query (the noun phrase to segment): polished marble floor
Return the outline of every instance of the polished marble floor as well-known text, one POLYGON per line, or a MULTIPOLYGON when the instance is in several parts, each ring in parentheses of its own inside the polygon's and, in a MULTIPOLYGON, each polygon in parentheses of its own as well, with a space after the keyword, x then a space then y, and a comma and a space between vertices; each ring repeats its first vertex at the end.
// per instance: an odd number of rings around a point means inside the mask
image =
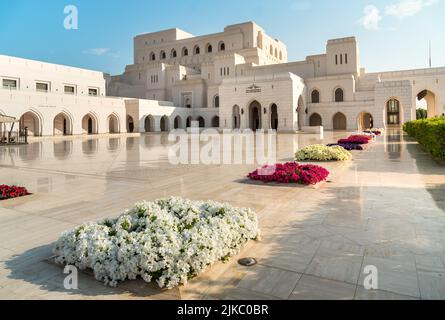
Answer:
MULTIPOLYGON (((121 136, 46 140, 38 140, 26 146, 0 148, 0 183, 24 185, 34 194, 30 197, 0 202, 0 299, 309 299, 445 299, 445 166, 435 162, 414 142, 397 131, 390 131, 364 152, 354 154, 354 160, 346 163, 324 163, 332 173, 329 182, 316 188, 279 186, 246 183, 244 177, 256 165, 170 165, 167 156, 169 143, 166 135, 155 134, 136 137, 121 136), (63 269, 49 262, 52 244, 62 232, 84 222, 117 215, 140 199, 150 200, 171 195, 203 200, 211 199, 254 209, 258 213, 263 236, 261 241, 248 243, 239 256, 225 264, 219 262, 184 287, 163 292, 139 280, 122 283, 118 288, 107 288, 87 274, 80 274, 79 290, 68 291, 63 288, 63 269), (379 290, 369 291, 364 288, 364 268, 369 265, 377 266, 379 290), (239 266, 236 258, 254 256, 260 264, 250 268, 239 266)), ((296 149, 312 143, 329 143, 348 134, 343 132, 327 132, 324 136, 301 134, 284 134, 277 137, 278 161, 291 160, 296 149)))

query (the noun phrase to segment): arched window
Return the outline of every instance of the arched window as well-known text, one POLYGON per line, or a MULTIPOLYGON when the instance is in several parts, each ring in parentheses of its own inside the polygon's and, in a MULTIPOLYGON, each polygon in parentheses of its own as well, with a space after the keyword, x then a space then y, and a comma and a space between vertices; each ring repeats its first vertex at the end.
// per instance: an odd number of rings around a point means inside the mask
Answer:
POLYGON ((219 95, 216 95, 214 98, 214 106, 215 108, 219 108, 220 106, 220 100, 219 95))
POLYGON ((311 96, 311 102, 314 103, 320 103, 320 95, 319 91, 315 89, 315 90, 312 91, 311 96))
POLYGON ((166 55, 165 51, 161 51, 160 56, 160 57, 162 60, 166 59, 166 55))
POLYGON ((154 52, 153 52, 151 53, 150 54, 150 61, 155 61, 156 60, 156 56, 154 52))
POLYGON ((195 46, 194 49, 194 53, 195 55, 199 55, 200 53, 200 47, 199 46, 195 46))
POLYGON ((278 51, 276 47, 275 50, 274 54, 275 58, 278 58, 278 51))
POLYGON ((270 55, 274 56, 273 55, 273 47, 274 46, 270 45, 270 55))
POLYGON ((185 107, 190 109, 191 107, 191 99, 190 98, 186 98, 185 103, 185 107))
POLYGON ((335 91, 335 102, 343 102, 344 100, 344 93, 342 89, 341 88, 337 88, 335 91))
POLYGON ((280 51, 279 56, 280 61, 283 60, 283 56, 282 51, 280 51))
POLYGON ((188 50, 185 46, 182 50, 182 56, 188 56, 188 50))
POLYGON ((206 47, 206 52, 208 53, 212 53, 213 52, 213 48, 211 44, 207 44, 206 47))
POLYGON ((395 99, 390 99, 387 103, 387 124, 390 125, 399 125, 400 123, 400 104, 399 100, 395 99))
POLYGON ((219 46, 219 51, 225 51, 226 47, 225 49, 225 43, 221 41, 221 43, 220 41, 218 48, 219 46))
POLYGON ((235 105, 232 110, 233 110, 232 116, 233 118, 233 129, 239 129, 240 127, 240 117, 241 119, 240 107, 236 105, 235 105))
POLYGON ((171 58, 176 58, 177 57, 177 53, 175 49, 172 49, 171 54, 171 58))

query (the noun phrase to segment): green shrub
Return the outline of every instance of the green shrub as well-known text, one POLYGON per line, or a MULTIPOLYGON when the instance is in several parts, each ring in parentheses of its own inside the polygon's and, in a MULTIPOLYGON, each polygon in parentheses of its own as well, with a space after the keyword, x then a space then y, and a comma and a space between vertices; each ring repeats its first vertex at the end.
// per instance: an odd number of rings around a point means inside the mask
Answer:
POLYGON ((443 117, 438 117, 407 122, 403 127, 405 132, 409 135, 414 138, 429 152, 435 157, 439 159, 445 160, 445 117, 441 116, 443 117))
POLYGON ((416 116, 417 120, 423 119, 427 119, 427 110, 425 109, 417 109, 416 112, 416 116))

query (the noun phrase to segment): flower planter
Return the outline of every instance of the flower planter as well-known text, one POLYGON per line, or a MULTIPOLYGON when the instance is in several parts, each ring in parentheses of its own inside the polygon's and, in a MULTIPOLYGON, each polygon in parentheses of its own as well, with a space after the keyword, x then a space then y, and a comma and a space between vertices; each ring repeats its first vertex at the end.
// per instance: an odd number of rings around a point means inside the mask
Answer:
POLYGON ((277 164, 273 166, 265 166, 256 170, 248 175, 248 178, 255 181, 261 181, 265 183, 294 184, 315 185, 328 179, 329 171, 322 167, 310 164, 301 165, 295 162, 290 162, 283 164, 277 164))
POLYGON ((0 201, 0 207, 7 208, 14 207, 34 200, 39 196, 36 194, 28 194, 28 195, 20 197, 3 200, 0 201))
POLYGON ((356 150, 360 151, 364 150, 363 146, 359 144, 349 143, 343 143, 341 144, 328 144, 327 146, 331 147, 335 146, 339 146, 343 148, 348 151, 351 151, 356 150))
POLYGON ((352 154, 343 148, 339 146, 312 145, 310 145, 296 152, 295 157, 296 161, 346 161, 352 159, 352 154))
POLYGON ((1 185, 0 186, 0 201, 4 201, 12 199, 20 198, 26 196, 30 194, 26 188, 17 186, 1 185))
POLYGON ((236 208, 229 205, 210 201, 193 201, 176 198, 168 198, 155 201, 139 203, 116 219, 108 219, 95 223, 87 223, 71 231, 63 233, 54 246, 55 262, 59 264, 76 266, 81 270, 91 269, 97 279, 111 286, 116 286, 119 282, 140 277, 147 282, 156 281, 160 288, 170 289, 182 284, 201 273, 209 266, 218 261, 225 261, 237 253, 249 240, 256 239, 259 235, 257 215, 249 209, 236 208))

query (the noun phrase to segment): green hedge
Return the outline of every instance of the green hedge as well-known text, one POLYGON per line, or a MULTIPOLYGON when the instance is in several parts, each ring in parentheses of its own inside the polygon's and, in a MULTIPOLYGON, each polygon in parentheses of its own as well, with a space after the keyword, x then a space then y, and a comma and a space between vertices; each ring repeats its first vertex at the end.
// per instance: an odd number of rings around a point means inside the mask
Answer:
POLYGON ((445 160, 445 117, 441 116, 443 117, 438 117, 408 122, 404 125, 404 131, 409 135, 413 137, 428 151, 435 157, 439 159, 445 160))

